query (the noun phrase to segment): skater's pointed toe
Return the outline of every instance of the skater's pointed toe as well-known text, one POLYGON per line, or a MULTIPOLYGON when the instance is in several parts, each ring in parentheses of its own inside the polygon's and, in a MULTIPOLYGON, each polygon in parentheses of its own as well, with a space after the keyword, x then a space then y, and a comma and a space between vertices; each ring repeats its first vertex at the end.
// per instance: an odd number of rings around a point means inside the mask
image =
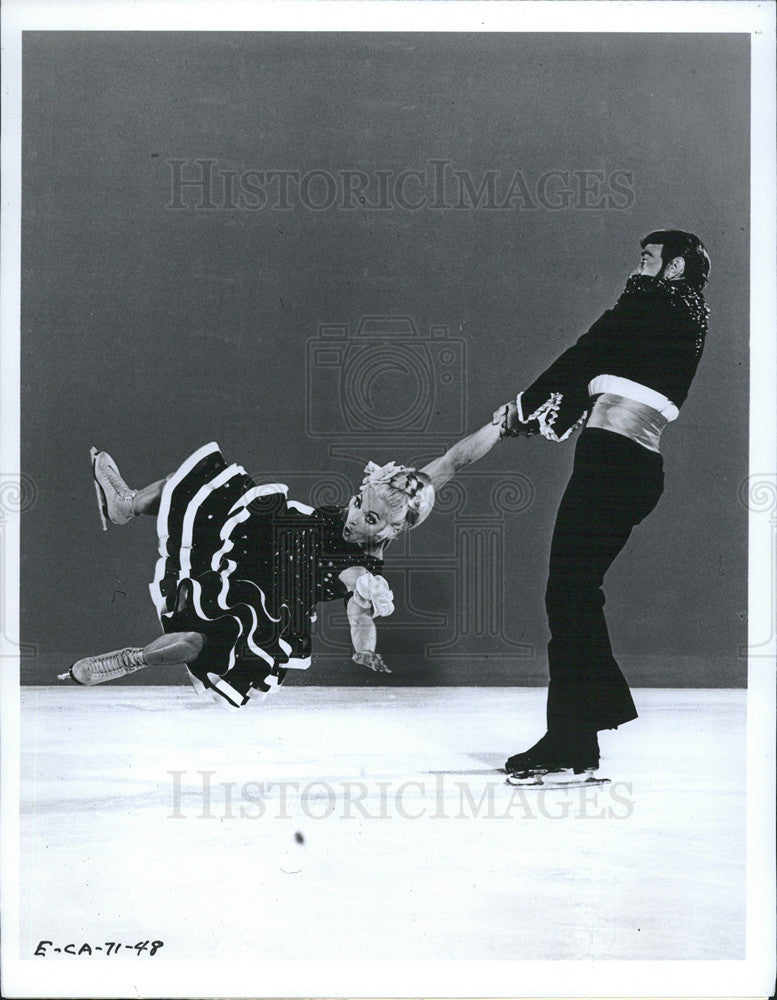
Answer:
POLYGON ((68 676, 79 685, 90 685, 97 682, 91 678, 90 663, 91 658, 85 658, 73 664, 68 672, 68 676))
POLYGON ((505 763, 505 770, 509 773, 524 771, 545 766, 545 762, 558 757, 561 752, 557 742, 550 733, 546 733, 536 744, 527 750, 513 755, 505 763))

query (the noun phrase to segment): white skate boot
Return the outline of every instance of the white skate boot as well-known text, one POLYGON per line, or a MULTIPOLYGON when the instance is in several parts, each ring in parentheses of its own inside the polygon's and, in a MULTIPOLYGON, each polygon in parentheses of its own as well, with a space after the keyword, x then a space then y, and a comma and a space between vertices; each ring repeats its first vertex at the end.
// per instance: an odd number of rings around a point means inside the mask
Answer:
POLYGON ((110 681, 134 672, 147 666, 141 648, 125 648, 120 650, 85 658, 75 662, 68 672, 58 675, 59 680, 71 679, 82 685, 90 686, 110 681))
POLYGON ((107 530, 107 519, 116 525, 124 525, 133 518, 132 501, 137 492, 130 489, 121 476, 115 463, 109 454, 92 446, 90 453, 99 509, 103 530, 107 530))

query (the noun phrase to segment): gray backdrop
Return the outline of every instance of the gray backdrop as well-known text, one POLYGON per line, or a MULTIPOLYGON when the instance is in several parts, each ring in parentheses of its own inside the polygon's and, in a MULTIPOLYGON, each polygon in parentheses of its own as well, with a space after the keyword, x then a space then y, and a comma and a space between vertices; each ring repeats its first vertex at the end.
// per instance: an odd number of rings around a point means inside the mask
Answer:
MULTIPOLYGON (((152 520, 101 533, 87 459, 91 443, 110 451, 135 487, 169 473, 192 449, 212 439, 257 477, 285 481, 300 501, 339 502, 367 459, 427 461, 527 383, 614 301, 638 258, 638 238, 654 227, 673 226, 698 232, 712 254, 711 331, 692 394, 664 437, 667 490, 656 512, 636 532, 608 578, 608 612, 614 646, 633 684, 742 685, 747 575, 746 515, 738 490, 748 471, 748 38, 734 35, 26 33, 24 47, 22 319, 22 469, 33 499, 23 518, 21 585, 24 682, 47 683, 79 656, 149 641, 159 629, 147 591, 156 556, 152 520), (175 184, 213 173, 210 191, 175 184), (297 172, 270 180, 267 171, 297 172)), ((381 632, 380 646, 399 683, 542 683, 545 676, 544 574, 555 509, 570 468, 574 445, 532 440, 502 442, 449 492, 422 530, 389 550, 386 573, 397 594, 397 612, 381 632)), ((342 608, 332 605, 321 621, 314 667, 296 683, 378 683, 348 662, 342 608)), ((139 683, 180 681, 181 670, 137 674, 139 683)))

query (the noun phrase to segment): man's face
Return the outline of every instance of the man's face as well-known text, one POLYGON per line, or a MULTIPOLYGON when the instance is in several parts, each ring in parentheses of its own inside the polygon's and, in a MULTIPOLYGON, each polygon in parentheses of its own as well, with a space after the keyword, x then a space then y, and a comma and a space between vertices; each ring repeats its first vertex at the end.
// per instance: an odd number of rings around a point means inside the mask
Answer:
POLYGON ((662 245, 658 244, 648 244, 641 250, 639 267, 632 274, 651 276, 658 276, 662 270, 663 264, 661 255, 662 245))

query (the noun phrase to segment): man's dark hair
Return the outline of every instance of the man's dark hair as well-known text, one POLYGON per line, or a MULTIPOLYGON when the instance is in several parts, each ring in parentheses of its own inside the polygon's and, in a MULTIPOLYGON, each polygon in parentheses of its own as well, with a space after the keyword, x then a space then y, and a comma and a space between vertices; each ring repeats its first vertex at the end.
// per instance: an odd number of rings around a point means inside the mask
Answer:
POLYGON ((640 245, 643 250, 648 244, 661 245, 662 271, 675 257, 682 257, 685 263, 684 273, 682 279, 691 288, 701 292, 707 282, 710 269, 710 259, 700 239, 692 233, 676 230, 653 231, 641 240, 640 245))

